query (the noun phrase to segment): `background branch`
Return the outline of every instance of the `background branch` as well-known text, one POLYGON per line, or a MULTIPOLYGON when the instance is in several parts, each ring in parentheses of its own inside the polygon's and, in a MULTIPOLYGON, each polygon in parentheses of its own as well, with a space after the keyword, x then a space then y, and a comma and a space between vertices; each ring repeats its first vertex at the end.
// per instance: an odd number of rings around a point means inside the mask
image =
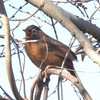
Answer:
POLYGON ((11 88, 13 93, 17 100, 23 100, 19 93, 18 92, 15 82, 15 81, 12 68, 11 59, 11 55, 10 42, 10 30, 8 18, 3 4, 3 0, 0 0, 0 9, 2 20, 2 22, 4 27, 5 39, 5 45, 6 59, 6 69, 8 76, 8 78, 10 85, 11 88))

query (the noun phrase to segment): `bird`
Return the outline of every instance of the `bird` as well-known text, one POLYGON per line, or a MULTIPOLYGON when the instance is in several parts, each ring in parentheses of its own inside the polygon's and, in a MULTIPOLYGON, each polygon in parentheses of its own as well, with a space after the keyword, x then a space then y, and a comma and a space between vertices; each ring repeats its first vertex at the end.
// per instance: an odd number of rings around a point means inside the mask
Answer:
MULTIPOLYGON (((46 70, 45 69, 48 65, 61 66, 64 59, 66 53, 68 52, 69 48, 68 46, 57 40, 44 33, 40 28, 41 27, 38 27, 34 25, 31 25, 29 26, 25 29, 23 30, 26 34, 24 38, 26 40, 24 41, 29 41, 24 44, 25 46, 25 51, 27 55, 33 63, 35 65, 42 70, 46 70)), ((77 61, 77 57, 74 53, 74 52, 70 50, 67 57, 66 62, 65 60, 64 68, 68 69, 72 69, 67 71, 73 76, 77 77, 75 71, 72 70, 75 70, 73 65, 73 61, 77 61)))

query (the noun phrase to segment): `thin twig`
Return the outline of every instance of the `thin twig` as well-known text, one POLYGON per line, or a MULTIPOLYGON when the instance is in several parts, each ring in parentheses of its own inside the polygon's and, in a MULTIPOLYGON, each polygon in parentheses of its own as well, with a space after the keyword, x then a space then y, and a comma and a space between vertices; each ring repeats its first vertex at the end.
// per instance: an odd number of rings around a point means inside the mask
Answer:
POLYGON ((92 14, 88 20, 89 22, 91 20, 94 15, 100 7, 100 4, 95 10, 93 14, 92 14))
MULTIPOLYGON (((25 63, 25 56, 23 52, 20 52, 23 54, 24 58, 24 63, 22 69, 23 67, 22 72, 24 75, 25 63)), ((19 93, 21 91, 21 87, 23 82, 22 78, 21 80, 19 89, 19 93)), ((25 83, 25 78, 24 81, 25 83)))
POLYGON ((13 43, 16 48, 18 57, 20 69, 21 74, 23 83, 23 87, 24 99, 26 100, 27 99, 26 95, 25 86, 25 82, 23 72, 21 65, 21 61, 20 56, 18 43, 17 45, 16 43, 12 37, 13 36, 9 36, 12 38, 13 43))
POLYGON ((1 89, 7 97, 11 100, 13 100, 7 92, 0 86, 1 89))
POLYGON ((10 21, 23 21, 28 19, 35 15, 39 10, 39 7, 33 14, 25 18, 21 19, 10 19, 10 21))
MULTIPOLYGON (((59 73, 58 84, 58 100, 60 100, 59 87, 60 82, 61 84, 61 93, 62 93, 63 89, 62 91, 62 87, 61 76, 63 69, 64 65, 68 56, 69 53, 72 46, 75 41, 76 38, 75 37, 72 43, 71 42, 73 38, 73 35, 69 44, 69 48, 65 55, 64 59, 61 66, 61 72, 59 73)), ((63 94, 61 94, 61 99, 62 100, 63 100, 63 95, 62 97, 63 94)))
POLYGON ((50 17, 52 24, 54 31, 56 38, 58 41, 58 37, 55 27, 53 20, 53 19, 54 18, 50 17))

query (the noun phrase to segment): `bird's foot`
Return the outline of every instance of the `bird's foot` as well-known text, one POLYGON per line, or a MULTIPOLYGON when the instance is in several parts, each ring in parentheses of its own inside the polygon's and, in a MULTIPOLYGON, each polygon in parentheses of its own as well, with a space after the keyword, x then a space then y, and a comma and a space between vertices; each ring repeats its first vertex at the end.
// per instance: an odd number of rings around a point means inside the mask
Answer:
POLYGON ((48 77, 47 72, 48 69, 51 68, 61 69, 61 67, 53 65, 48 65, 44 70, 44 71, 46 78, 48 77))
POLYGON ((97 53, 99 56, 100 52, 100 48, 99 47, 96 51, 96 55, 97 53))
POLYGON ((45 69, 44 71, 45 73, 46 79, 48 77, 47 72, 47 71, 51 66, 52 68, 52 65, 48 65, 45 69))

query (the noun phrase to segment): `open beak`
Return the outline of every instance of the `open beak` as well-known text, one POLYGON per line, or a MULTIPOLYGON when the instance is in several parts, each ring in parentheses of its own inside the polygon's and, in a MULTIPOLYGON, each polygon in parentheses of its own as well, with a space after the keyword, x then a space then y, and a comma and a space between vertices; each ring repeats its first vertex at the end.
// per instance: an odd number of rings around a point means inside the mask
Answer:
POLYGON ((22 39, 30 39, 30 36, 26 36, 22 39))
MULTIPOLYGON (((27 34, 30 34, 30 32, 24 29, 23 31, 27 34)), ((26 36, 22 39, 29 39, 30 37, 31 36, 26 36)))

